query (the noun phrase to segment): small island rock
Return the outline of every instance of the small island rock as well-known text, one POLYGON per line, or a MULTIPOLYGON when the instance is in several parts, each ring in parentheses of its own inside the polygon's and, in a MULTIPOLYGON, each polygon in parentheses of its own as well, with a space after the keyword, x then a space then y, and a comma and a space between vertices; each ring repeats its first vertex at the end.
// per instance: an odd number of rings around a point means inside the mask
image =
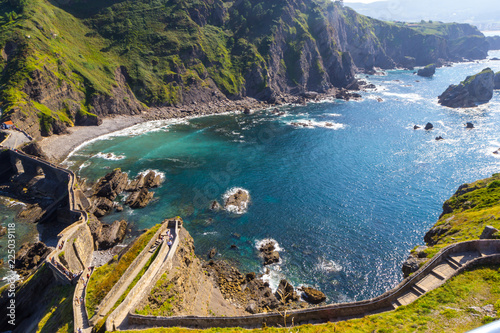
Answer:
POLYGON ((468 77, 458 85, 450 85, 438 98, 438 102, 442 105, 454 108, 461 108, 472 107, 489 102, 493 96, 495 74, 490 68, 486 68, 481 72, 475 75, 468 77))
POLYGON ((423 68, 418 70, 417 75, 424 77, 432 77, 435 73, 436 69, 436 65, 434 64, 429 64, 423 68))
POLYGON ((316 289, 308 287, 303 287, 299 289, 303 292, 303 298, 308 302, 314 304, 318 304, 325 301, 326 299, 326 295, 322 292, 316 289))
POLYGON ((433 124, 429 122, 428 122, 424 128, 425 130, 429 130, 433 129, 433 124))

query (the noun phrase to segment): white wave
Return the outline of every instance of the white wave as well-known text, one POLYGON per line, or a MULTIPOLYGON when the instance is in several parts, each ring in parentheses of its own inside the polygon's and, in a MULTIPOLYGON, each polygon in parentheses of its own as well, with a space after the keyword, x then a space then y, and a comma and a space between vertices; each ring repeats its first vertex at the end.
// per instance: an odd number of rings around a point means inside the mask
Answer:
POLYGON ((315 266, 316 269, 320 271, 329 272, 338 272, 342 270, 343 268, 341 265, 332 260, 326 260, 322 257, 319 262, 315 266))
POLYGON ((149 169, 142 171, 138 173, 138 177, 140 175, 146 176, 149 172, 152 172, 156 175, 154 176, 159 175, 160 177, 162 182, 164 181, 166 177, 164 172, 161 171, 156 169, 149 169))
POLYGON ((113 160, 113 161, 125 159, 127 157, 124 155, 116 155, 113 153, 104 153, 100 152, 93 156, 95 157, 104 159, 109 160, 113 160))
POLYGON ((285 276, 281 271, 281 267, 277 264, 272 264, 274 265, 269 265, 261 269, 262 277, 263 281, 268 283, 273 293, 275 293, 278 288, 280 281, 285 278, 285 276))
MULTIPOLYGON (((245 201, 242 201, 239 206, 233 205, 225 205, 225 209, 229 212, 234 213, 240 215, 246 213, 248 206, 249 200, 245 201)), ((250 198, 249 193, 249 191, 245 189, 237 187, 234 187, 225 192, 223 196, 223 202, 227 202, 228 198, 236 193, 241 190, 241 191, 245 192, 248 196, 248 198, 250 198)))
POLYGON ((424 97, 420 96, 419 94, 413 93, 409 93, 405 94, 401 93, 383 92, 382 93, 382 94, 387 96, 399 98, 403 100, 404 101, 415 103, 419 101, 424 100, 424 97))
POLYGON ((286 124, 299 128, 310 128, 308 129, 317 128, 325 128, 334 130, 338 130, 343 128, 346 126, 343 124, 337 123, 330 121, 325 121, 305 120, 294 120, 296 121, 291 121, 285 122, 286 124))
POLYGON ((284 249, 280 247, 279 243, 274 239, 272 238, 266 238, 264 239, 255 241, 255 246, 257 250, 260 250, 261 247, 266 244, 270 243, 274 243, 275 249, 275 251, 280 252, 284 251, 284 249))
POLYGON ((219 233, 217 231, 213 231, 211 232, 205 232, 201 234, 203 235, 215 235, 219 233))
POLYGON ((343 116, 341 114, 333 113, 329 113, 325 114, 325 115, 333 117, 339 117, 343 116))
POLYGON ((87 160, 88 161, 86 161, 80 165, 79 170, 80 171, 84 168, 85 168, 91 165, 92 164, 91 162, 87 160))

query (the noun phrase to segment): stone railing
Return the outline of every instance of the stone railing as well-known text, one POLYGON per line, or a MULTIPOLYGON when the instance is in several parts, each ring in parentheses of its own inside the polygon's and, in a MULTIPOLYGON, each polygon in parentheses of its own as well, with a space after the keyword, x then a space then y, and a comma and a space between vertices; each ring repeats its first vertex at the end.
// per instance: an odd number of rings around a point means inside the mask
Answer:
MULTIPOLYGON (((106 329, 109 331, 116 330, 126 318, 129 313, 143 297, 145 297, 160 276, 166 264, 171 261, 179 243, 179 225, 176 219, 173 228, 172 226, 174 240, 170 247, 167 245, 166 240, 163 242, 156 258, 137 283, 130 291, 123 301, 109 316, 106 322, 106 329)), ((171 222, 167 222, 167 228, 171 222)))
POLYGON ((90 320, 91 324, 94 325, 100 320, 105 317, 107 313, 111 310, 113 306, 143 267, 151 256, 149 251, 160 235, 162 233, 168 228, 168 222, 162 224, 162 225, 151 238, 147 244, 122 275, 116 284, 112 288, 100 303, 94 315, 90 320))
POLYGON ((142 328, 153 327, 170 327, 174 326, 196 328, 223 327, 233 327, 258 328, 264 325, 275 326, 299 325, 309 323, 316 323, 363 317, 370 314, 378 313, 394 309, 393 303, 401 296, 405 294, 410 288, 423 279, 436 267, 440 264, 450 255, 466 251, 477 251, 478 255, 465 263, 451 276, 454 276, 468 267, 482 263, 500 263, 500 240, 475 240, 450 245, 443 249, 430 260, 418 271, 401 282, 398 286, 378 297, 364 301, 349 303, 328 305, 314 308, 290 311, 285 314, 277 313, 272 313, 233 317, 199 317, 195 316, 173 317, 144 316, 130 313, 128 319, 129 325, 142 328))

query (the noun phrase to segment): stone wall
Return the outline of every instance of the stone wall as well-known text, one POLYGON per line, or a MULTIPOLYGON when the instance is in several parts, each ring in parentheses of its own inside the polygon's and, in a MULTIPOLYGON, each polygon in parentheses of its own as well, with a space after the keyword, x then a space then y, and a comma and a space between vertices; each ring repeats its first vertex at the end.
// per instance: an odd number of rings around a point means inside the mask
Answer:
POLYGON ((129 313, 128 324, 138 327, 170 327, 174 326, 196 328, 225 327, 233 327, 258 328, 264 325, 271 326, 284 326, 297 325, 330 321, 335 321, 361 317, 371 314, 392 310, 394 301, 409 290, 413 285, 425 277, 450 254, 471 251, 480 251, 484 256, 472 260, 463 265, 455 274, 464 270, 471 265, 477 265, 483 263, 500 263, 500 240, 475 240, 451 245, 443 249, 414 274, 401 282, 398 286, 378 297, 364 301, 341 304, 335 304, 301 310, 295 310, 286 313, 286 317, 279 313, 272 313, 233 317, 198 317, 194 316, 172 317, 146 316, 129 313))

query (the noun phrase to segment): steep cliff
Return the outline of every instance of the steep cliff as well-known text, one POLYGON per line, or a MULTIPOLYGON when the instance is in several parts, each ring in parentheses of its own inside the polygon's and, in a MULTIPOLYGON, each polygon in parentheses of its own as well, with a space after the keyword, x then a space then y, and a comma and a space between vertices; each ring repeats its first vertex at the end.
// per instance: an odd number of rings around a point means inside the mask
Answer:
POLYGON ((473 107, 477 106, 477 105, 486 103, 492 99, 495 86, 495 74, 489 67, 477 74, 468 77, 458 85, 450 85, 438 98, 439 103, 445 106, 454 108, 473 107))
POLYGON ((272 103, 283 101, 290 95, 301 95, 308 91, 325 92, 338 88, 357 89, 357 83, 354 77, 356 69, 407 67, 486 57, 488 45, 481 33, 469 25, 449 24, 430 24, 412 25, 379 21, 359 14, 341 4, 323 0, 289 0, 276 2, 253 0, 224 1, 220 0, 80 1, 69 0, 28 2, 0 0, 0 71, 0 96, 3 120, 9 118, 34 137, 62 133, 68 125, 98 125, 102 117, 118 114, 136 114, 147 110, 148 106, 177 106, 227 102, 248 96, 272 103))

